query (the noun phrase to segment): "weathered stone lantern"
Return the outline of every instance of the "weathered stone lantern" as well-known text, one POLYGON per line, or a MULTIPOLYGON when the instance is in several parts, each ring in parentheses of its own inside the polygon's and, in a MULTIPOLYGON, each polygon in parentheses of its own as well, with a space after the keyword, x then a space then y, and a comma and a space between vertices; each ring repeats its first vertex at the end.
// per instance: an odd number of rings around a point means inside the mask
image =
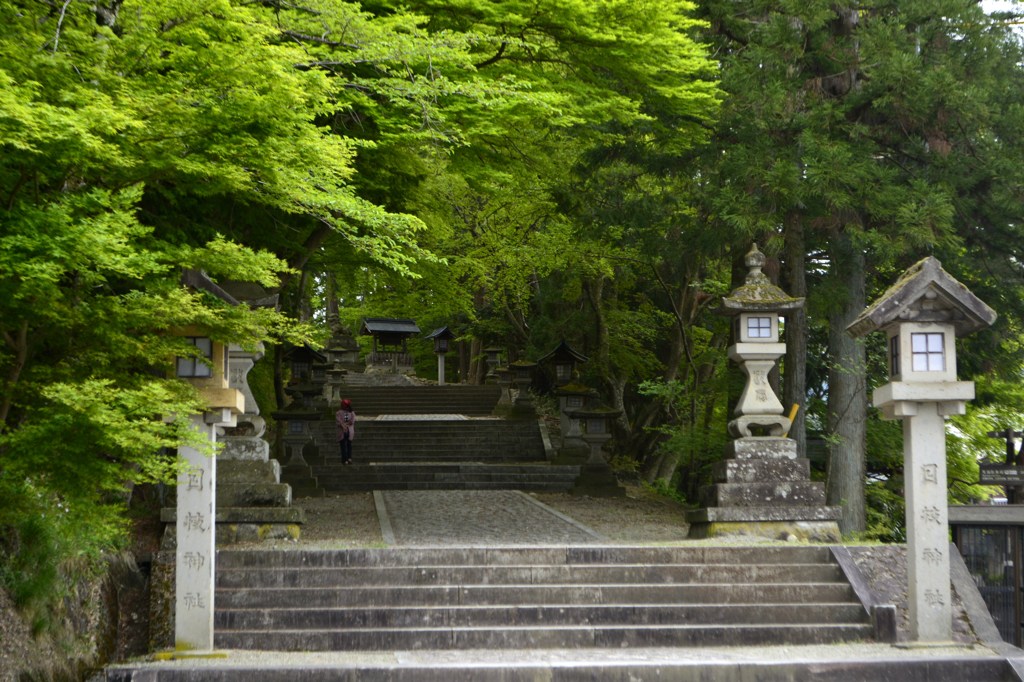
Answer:
POLYGON ((520 360, 509 365, 516 392, 512 407, 512 415, 517 416, 532 416, 536 414, 532 396, 529 390, 532 383, 532 375, 537 366, 535 362, 520 360))
POLYGON ((484 348, 484 354, 487 364, 487 373, 484 377, 484 384, 494 384, 498 383, 498 376, 497 372, 499 367, 501 367, 501 349, 492 347, 490 348, 484 348))
POLYGON ((580 476, 572 492, 576 494, 584 494, 594 496, 622 496, 626 492, 618 483, 608 463, 603 451, 604 446, 612 437, 610 422, 621 414, 620 410, 601 405, 595 405, 576 410, 567 411, 567 416, 578 421, 583 427, 581 437, 589 448, 588 459, 582 466, 580 476))
POLYGON ((949 643, 952 639, 952 623, 945 434, 945 417, 964 413, 966 401, 974 398, 974 383, 956 380, 955 338, 992 325, 997 314, 941 268, 939 261, 931 257, 921 260, 905 272, 899 281, 849 325, 848 330, 856 338, 878 330, 887 334, 890 382, 874 390, 873 401, 885 419, 903 419, 908 563, 908 594, 911 642, 923 643, 949 643))
POLYGON ((438 368, 438 377, 437 381, 439 386, 445 386, 445 355, 449 349, 449 343, 455 336, 447 326, 436 329, 425 337, 434 341, 434 351, 437 356, 438 368))
POLYGON ((840 541, 838 523, 841 509, 825 506, 824 484, 811 482, 808 459, 798 457, 796 441, 785 437, 791 424, 769 381, 769 375, 778 359, 785 354, 785 344, 779 341, 779 316, 802 307, 804 299, 791 297, 771 282, 762 270, 766 258, 754 245, 744 259, 749 270, 744 284, 723 299, 721 313, 734 318, 734 343, 728 350, 730 358, 738 364, 748 379, 727 429, 734 438, 726 447, 725 460, 715 467, 715 483, 701 491, 702 508, 688 513, 691 537, 742 536, 772 539, 796 539, 830 542, 840 541))
POLYGON ((763 435, 782 436, 788 432, 791 425, 790 419, 784 416, 784 409, 769 382, 769 375, 777 360, 785 354, 787 346, 779 341, 779 321, 780 315, 803 307, 803 299, 789 296, 769 280, 761 270, 766 260, 755 244, 744 259, 749 271, 745 283, 723 299, 721 312, 734 318, 733 328, 735 342, 728 350, 729 356, 748 377, 735 411, 736 418, 729 422, 728 428, 731 434, 738 437, 754 436, 753 429, 767 431, 763 435))
MULTIPOLYGON (((178 479, 176 508, 174 516, 176 543, 175 600, 175 647, 177 651, 210 652, 213 648, 213 636, 216 498, 216 459, 211 453, 192 446, 180 446, 178 452, 187 467, 178 479)), ((217 428, 235 426, 239 415, 245 413, 245 395, 229 385, 227 345, 211 337, 200 327, 187 327, 171 331, 196 349, 197 355, 176 358, 173 373, 195 387, 205 403, 205 412, 191 416, 191 426, 211 448, 217 442, 217 428)), ((236 300, 199 271, 190 270, 183 272, 182 283, 189 287, 205 291, 232 305, 239 305, 236 300)))

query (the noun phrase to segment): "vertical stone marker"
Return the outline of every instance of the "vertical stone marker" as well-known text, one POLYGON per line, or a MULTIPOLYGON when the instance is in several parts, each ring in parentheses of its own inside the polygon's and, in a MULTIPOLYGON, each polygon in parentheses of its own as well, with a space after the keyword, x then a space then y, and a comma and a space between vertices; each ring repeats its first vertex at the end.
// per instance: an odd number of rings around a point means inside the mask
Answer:
POLYGON ((941 268, 939 261, 929 256, 908 269, 899 281, 849 325, 848 330, 856 338, 877 330, 887 333, 890 382, 876 389, 872 400, 885 419, 903 419, 908 560, 908 593, 911 643, 944 644, 952 641, 952 627, 945 434, 945 417, 964 413, 966 401, 974 397, 974 382, 956 381, 955 338, 993 324, 997 314, 941 268))
MULTIPOLYGON (((178 452, 188 467, 179 479, 177 488, 175 606, 175 643, 177 651, 209 651, 213 649, 213 614, 215 551, 215 498, 216 458, 196 448, 182 446, 178 452)), ((192 429, 202 434, 212 447, 216 439, 215 427, 207 423, 203 415, 192 415, 192 429)))

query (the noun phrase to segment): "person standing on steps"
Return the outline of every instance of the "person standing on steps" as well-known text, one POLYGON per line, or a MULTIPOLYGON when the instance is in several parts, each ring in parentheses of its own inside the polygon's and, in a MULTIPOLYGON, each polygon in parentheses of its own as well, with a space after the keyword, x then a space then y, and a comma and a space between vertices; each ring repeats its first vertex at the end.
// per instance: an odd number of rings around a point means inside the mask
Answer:
POLYGON ((342 464, 347 465, 351 464, 352 458, 352 443, 355 434, 354 427, 356 416, 353 410, 351 400, 346 398, 341 401, 341 408, 336 413, 337 437, 339 442, 342 464))

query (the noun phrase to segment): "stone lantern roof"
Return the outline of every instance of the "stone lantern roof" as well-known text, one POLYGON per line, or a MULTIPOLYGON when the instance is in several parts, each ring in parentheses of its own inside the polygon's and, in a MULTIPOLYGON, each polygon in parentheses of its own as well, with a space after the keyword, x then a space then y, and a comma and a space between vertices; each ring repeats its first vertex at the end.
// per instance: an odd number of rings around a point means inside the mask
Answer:
POLYGON ((802 308, 805 298, 790 296, 779 287, 771 282, 767 275, 761 271, 767 259, 755 243, 745 257, 745 263, 749 270, 744 283, 722 299, 721 315, 737 315, 744 312, 784 312, 802 308))
POLYGON ((933 257, 926 257, 910 267, 893 286, 858 316, 846 329, 855 337, 860 337, 883 328, 895 322, 940 322, 952 324, 957 336, 962 336, 989 326, 995 321, 997 314, 963 285, 944 270, 938 260, 933 257))

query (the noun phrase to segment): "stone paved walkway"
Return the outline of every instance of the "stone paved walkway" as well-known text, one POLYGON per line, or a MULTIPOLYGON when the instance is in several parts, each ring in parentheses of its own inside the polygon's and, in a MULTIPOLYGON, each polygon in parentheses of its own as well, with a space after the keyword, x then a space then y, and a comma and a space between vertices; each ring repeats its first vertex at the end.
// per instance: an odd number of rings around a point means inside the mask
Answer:
POLYGON ((392 545, 525 545, 601 543, 607 541, 602 535, 525 494, 517 491, 381 491, 374 493, 384 541, 392 545))

